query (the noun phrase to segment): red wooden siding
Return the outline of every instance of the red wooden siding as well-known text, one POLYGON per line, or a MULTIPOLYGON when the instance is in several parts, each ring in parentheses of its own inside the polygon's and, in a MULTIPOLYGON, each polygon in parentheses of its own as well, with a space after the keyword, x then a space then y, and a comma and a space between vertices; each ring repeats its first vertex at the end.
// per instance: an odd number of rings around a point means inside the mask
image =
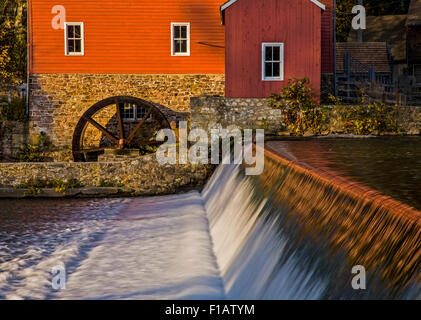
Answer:
POLYGON ((334 73, 334 0, 323 0, 323 2, 326 6, 326 10, 322 13, 322 73, 334 73))
POLYGON ((225 10, 226 38, 226 97, 267 97, 272 93, 279 93, 282 87, 286 85, 289 78, 309 77, 315 90, 320 91, 321 55, 321 19, 322 9, 308 0, 267 0, 263 1, 247 0, 239 0, 225 10), (262 81, 262 42, 284 42, 284 81, 262 81))
POLYGON ((219 7, 225 0, 158 0, 154 1, 138 0, 117 1, 113 0, 63 0, 58 2, 50 0, 30 0, 31 50, 32 54, 31 73, 90 73, 151 74, 187 74, 224 73, 224 28, 221 24, 219 7), (58 3, 66 8, 67 22, 84 22, 85 42, 85 56, 65 56, 64 30, 53 30, 51 23, 53 18, 52 9, 58 3), (171 57, 171 22, 189 22, 191 26, 191 57, 171 57))

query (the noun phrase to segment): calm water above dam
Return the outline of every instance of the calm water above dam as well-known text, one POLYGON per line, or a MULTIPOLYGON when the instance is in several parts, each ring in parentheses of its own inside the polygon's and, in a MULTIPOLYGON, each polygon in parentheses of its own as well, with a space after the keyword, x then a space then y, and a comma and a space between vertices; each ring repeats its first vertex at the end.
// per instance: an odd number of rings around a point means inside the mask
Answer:
MULTIPOLYGON (((267 156, 265 170, 261 176, 246 177, 242 166, 228 165, 219 167, 203 191, 162 197, 122 199, 40 200, 0 200, 0 299, 277 299, 421 299, 421 230, 419 221, 414 223, 402 216, 358 197, 352 197, 332 188, 319 179, 267 156), (367 270, 367 290, 357 291, 351 287, 351 268, 362 264, 367 270), (67 276, 66 290, 56 291, 51 288, 51 267, 65 265, 67 276)), ((316 167, 320 166, 371 185, 389 194, 400 190, 399 199, 416 206, 419 193, 415 188, 420 174, 412 170, 419 165, 419 140, 400 139, 396 140, 328 140, 276 142, 276 147, 290 157, 298 157, 316 167), (406 150, 395 153, 399 145, 406 150), (376 171, 380 166, 386 168, 383 172, 376 171), (375 144, 384 150, 375 150, 375 144)))
POLYGON ((386 137, 382 138, 356 139, 314 139, 299 141, 273 141, 268 143, 273 149, 281 151, 286 157, 304 162, 316 168, 326 168, 341 175, 363 183, 381 192, 416 208, 421 211, 421 137, 386 137))

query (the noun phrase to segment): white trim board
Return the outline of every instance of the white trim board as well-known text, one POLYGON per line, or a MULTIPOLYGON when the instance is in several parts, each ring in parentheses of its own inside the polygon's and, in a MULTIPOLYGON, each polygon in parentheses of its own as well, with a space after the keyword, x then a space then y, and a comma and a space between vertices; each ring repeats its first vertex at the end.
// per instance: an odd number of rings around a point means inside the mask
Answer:
MULTIPOLYGON (((239 0, 230 0, 221 6, 221 12, 222 12, 233 4, 239 0)), ((323 10, 326 10, 326 6, 317 0, 309 0, 313 3, 319 7, 323 10)))
POLYGON ((284 81, 284 43, 279 43, 271 42, 273 43, 267 42, 263 42, 262 45, 262 81, 284 81), (265 74, 265 67, 266 61, 265 57, 266 49, 269 46, 276 46, 280 48, 280 62, 279 60, 280 68, 280 75, 277 77, 266 77, 265 74))
POLYGON ((190 23, 188 22, 181 22, 183 23, 177 22, 172 22, 171 25, 171 56, 175 57, 180 56, 190 56, 191 54, 190 50, 191 42, 190 27, 190 23), (187 52, 185 53, 175 53, 174 50, 174 26, 186 26, 187 28, 187 52))
POLYGON ((84 22, 64 22, 64 28, 65 48, 65 56, 84 56, 85 54, 85 50, 84 52, 85 46, 85 39, 84 22), (80 26, 81 30, 81 52, 70 53, 69 51, 68 44, 68 26, 80 26))

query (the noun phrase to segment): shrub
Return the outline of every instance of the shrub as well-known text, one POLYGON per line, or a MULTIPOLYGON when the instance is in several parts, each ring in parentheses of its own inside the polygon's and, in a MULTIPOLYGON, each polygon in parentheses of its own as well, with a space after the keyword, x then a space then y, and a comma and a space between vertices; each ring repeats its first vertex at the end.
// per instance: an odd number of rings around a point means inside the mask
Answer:
POLYGON ((288 128, 289 128, 292 134, 301 136, 310 131, 319 134, 322 132, 324 124, 328 123, 328 114, 327 110, 318 108, 318 102, 316 98, 316 94, 311 86, 308 78, 301 79, 290 79, 287 87, 283 88, 279 95, 273 94, 270 97, 268 102, 270 107, 283 110, 283 125, 288 128))
POLYGON ((99 187, 123 187, 126 185, 122 182, 118 183, 115 183, 111 181, 103 179, 101 179, 99 183, 99 187))
POLYGON ((369 105, 359 106, 336 107, 339 111, 340 118, 344 125, 346 133, 350 133, 359 135, 376 134, 380 134, 390 132, 400 132, 400 128, 398 123, 399 115, 399 107, 387 105, 383 103, 374 103, 369 105))
POLYGON ((154 153, 156 153, 159 147, 160 146, 150 145, 143 145, 139 147, 139 151, 140 155, 146 155, 154 153))
POLYGON ((42 162, 46 159, 43 154, 51 149, 51 142, 49 138, 45 133, 41 133, 34 139, 36 143, 32 144, 26 144, 22 146, 16 154, 16 159, 20 162, 42 162))
POLYGON ((102 187, 114 187, 115 185, 115 183, 104 179, 100 179, 99 186, 102 187))
POLYGON ((7 99, 4 99, 0 100, 0 102, 7 103, 6 105, 2 107, 0 115, 1 120, 14 121, 18 121, 23 122, 28 120, 28 117, 26 113, 26 100, 17 97, 13 97, 10 103, 8 103, 7 99))
POLYGON ((68 181, 63 181, 59 179, 49 180, 38 179, 34 179, 29 179, 24 183, 15 187, 21 189, 27 189, 28 191, 26 195, 35 195, 40 193, 42 188, 52 188, 56 190, 54 191, 64 194, 68 189, 80 188, 84 186, 76 179, 71 179, 68 181))
POLYGON ((39 146, 36 145, 26 144, 22 146, 16 154, 16 159, 20 162, 43 162, 44 158, 41 154, 39 147, 39 146))

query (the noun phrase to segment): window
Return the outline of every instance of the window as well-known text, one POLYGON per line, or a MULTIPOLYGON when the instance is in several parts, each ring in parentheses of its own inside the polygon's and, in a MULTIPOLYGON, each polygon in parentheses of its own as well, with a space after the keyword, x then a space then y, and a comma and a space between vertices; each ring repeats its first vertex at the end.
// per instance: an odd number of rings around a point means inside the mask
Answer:
MULTIPOLYGON (((135 105, 136 104, 124 104, 124 106, 122 110, 122 114, 123 120, 129 121, 142 120, 146 115, 148 111, 148 109, 144 107, 135 105)), ((147 120, 150 121, 152 120, 152 113, 148 118, 147 120)))
MULTIPOLYGON (((148 110, 144 107, 138 106, 137 109, 137 113, 136 111, 137 115, 136 114, 137 118, 138 119, 143 119, 145 117, 148 110)), ((150 120, 150 117, 149 118, 150 120)))
POLYGON ((284 43, 263 43, 262 48, 262 80, 267 81, 284 81, 284 43))
POLYGON ((135 112, 136 106, 132 104, 124 104, 123 110, 122 111, 123 119, 126 120, 135 120, 135 112))
POLYGON ((84 32, 83 23, 65 23, 65 54, 69 56, 76 55, 84 55, 84 32))
POLYGON ((171 23, 171 37, 172 41, 171 44, 172 56, 190 56, 190 23, 171 23))

